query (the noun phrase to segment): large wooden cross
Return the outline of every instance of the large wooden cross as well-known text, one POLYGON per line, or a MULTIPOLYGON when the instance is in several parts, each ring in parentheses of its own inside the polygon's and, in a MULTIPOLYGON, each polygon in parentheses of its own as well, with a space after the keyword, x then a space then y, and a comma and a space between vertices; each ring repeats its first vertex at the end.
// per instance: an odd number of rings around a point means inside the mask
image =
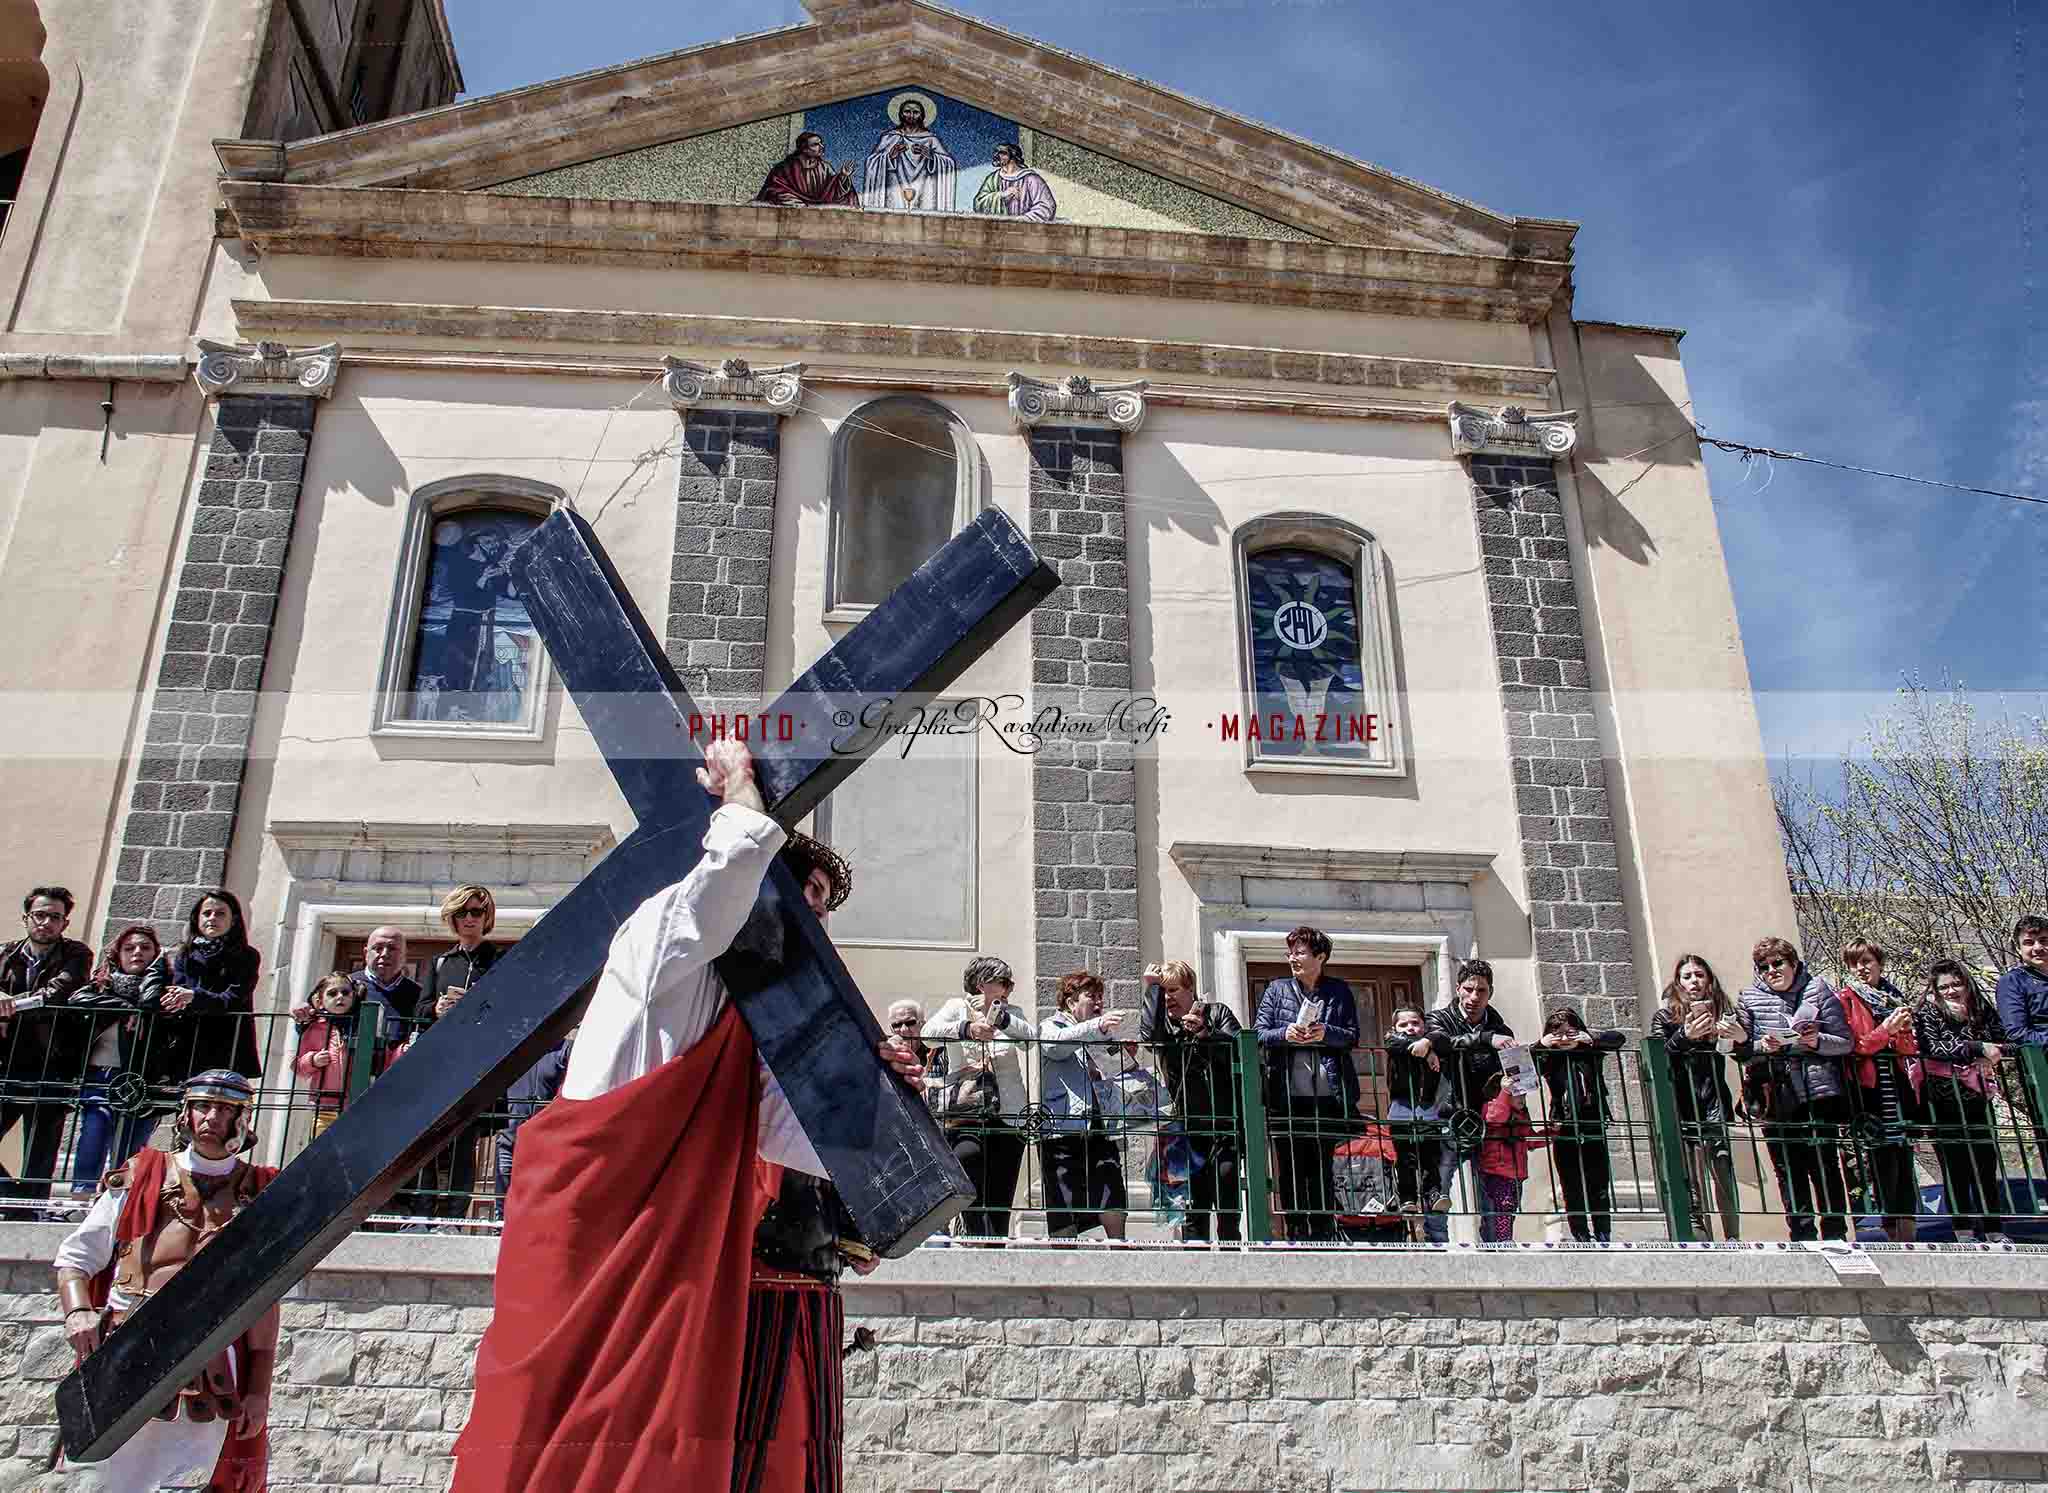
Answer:
MULTIPOLYGON (((234 1340, 576 1023, 614 932, 645 899, 681 878, 696 858, 715 802, 694 780, 702 757, 691 726, 702 719, 586 522, 564 509, 545 521, 513 560, 512 580, 637 820, 637 827, 442 1018, 233 1220, 195 1265, 176 1274, 58 1386, 63 1445, 74 1462, 108 1457, 214 1355, 234 1340)), ((868 1243, 884 1254, 902 1254, 971 1201, 972 1189, 920 1098, 890 1077, 875 1051, 880 1029, 787 869, 777 860, 745 931, 715 966, 868 1243)), ((871 701, 939 692, 1057 586, 1059 578, 997 509, 981 513, 758 717, 750 746, 767 811, 786 827, 809 813, 884 737, 856 726, 871 701)))

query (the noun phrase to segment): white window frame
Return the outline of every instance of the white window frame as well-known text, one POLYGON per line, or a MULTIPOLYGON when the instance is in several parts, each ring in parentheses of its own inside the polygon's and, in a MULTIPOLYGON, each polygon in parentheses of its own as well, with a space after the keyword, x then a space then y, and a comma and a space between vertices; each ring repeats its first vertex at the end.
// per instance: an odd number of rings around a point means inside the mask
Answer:
POLYGON ((544 647, 537 649, 523 717, 515 722, 412 721, 401 714, 413 664, 434 524, 470 509, 512 510, 544 519, 567 498, 562 489, 536 480, 500 474, 472 474, 430 482, 413 492, 391 594, 378 688, 373 699, 372 737, 507 742, 539 742, 546 727, 546 703, 552 684, 551 662, 544 647))
POLYGON ((1245 772, 1380 777, 1405 777, 1404 727, 1395 686, 1392 627, 1380 545, 1370 532, 1333 516, 1301 512, 1264 515, 1242 524, 1233 534, 1235 604, 1245 764, 1245 772), (1249 605, 1249 562, 1254 555, 1280 548, 1306 549, 1349 564, 1354 576, 1354 606, 1361 623, 1360 658, 1362 684, 1380 717, 1372 756, 1345 761, 1262 756, 1248 729, 1249 719, 1258 712, 1249 605))
POLYGON ((955 508, 950 533, 958 534, 978 513, 980 454, 971 432, 958 413, 936 400, 914 393, 889 393, 867 401, 842 419, 833 434, 830 461, 824 596, 824 621, 843 623, 856 623, 874 610, 874 604, 840 600, 841 522, 848 499, 846 489, 847 444, 860 427, 861 418, 880 404, 909 402, 938 413, 945 421, 953 442, 956 465, 955 508))

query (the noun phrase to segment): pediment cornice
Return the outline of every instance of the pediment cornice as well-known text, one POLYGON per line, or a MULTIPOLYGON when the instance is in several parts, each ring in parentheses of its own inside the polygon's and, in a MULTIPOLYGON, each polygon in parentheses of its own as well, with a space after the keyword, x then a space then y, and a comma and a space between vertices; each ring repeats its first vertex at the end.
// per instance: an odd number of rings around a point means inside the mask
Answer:
POLYGON ((1045 289, 1512 322, 1541 321, 1563 291, 1569 265, 1552 261, 1427 250, 1240 238, 1184 232, 947 216, 760 206, 558 198, 228 181, 221 231, 264 254, 553 262, 1045 289))
POLYGON ((290 183, 474 191, 555 168, 749 122, 918 79, 981 108, 1062 137, 1337 243, 1403 246, 1478 255, 1569 262, 1573 223, 1503 215, 1067 52, 919 0, 876 0, 843 6, 821 4, 812 22, 720 42, 285 145, 281 161, 236 141, 222 153, 230 178, 262 159, 261 176, 290 183))

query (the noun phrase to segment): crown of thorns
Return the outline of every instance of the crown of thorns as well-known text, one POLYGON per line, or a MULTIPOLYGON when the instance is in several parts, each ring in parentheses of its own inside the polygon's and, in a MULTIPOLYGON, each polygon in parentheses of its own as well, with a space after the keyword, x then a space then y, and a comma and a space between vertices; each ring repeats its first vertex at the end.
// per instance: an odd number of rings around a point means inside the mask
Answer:
POLYGON ((827 903, 827 912, 838 909, 849 898, 852 888, 852 873, 849 863, 832 847, 802 832, 791 831, 781 852, 801 886, 813 869, 822 869, 831 881, 833 889, 827 903))

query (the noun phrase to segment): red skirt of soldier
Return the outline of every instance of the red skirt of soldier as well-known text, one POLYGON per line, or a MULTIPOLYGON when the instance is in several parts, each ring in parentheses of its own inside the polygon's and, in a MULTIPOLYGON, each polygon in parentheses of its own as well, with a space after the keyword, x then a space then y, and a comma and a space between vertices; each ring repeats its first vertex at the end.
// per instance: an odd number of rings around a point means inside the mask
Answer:
POLYGON ((843 1393, 840 1346, 844 1335, 843 1302, 836 1286, 803 1276, 757 1266, 748 1305, 747 1337, 730 1493, 842 1493, 843 1393))
POLYGON ((623 1489, 713 1490, 728 1486, 737 1457, 741 1388, 748 1355, 753 1236, 762 1204, 754 1175, 759 1097, 754 1046, 736 1010, 729 1007, 709 1034, 680 1056, 613 1092, 590 1100, 555 1100, 522 1127, 496 1277, 494 1318, 478 1349, 472 1415, 458 1442, 453 1493, 616 1493, 623 1489))

